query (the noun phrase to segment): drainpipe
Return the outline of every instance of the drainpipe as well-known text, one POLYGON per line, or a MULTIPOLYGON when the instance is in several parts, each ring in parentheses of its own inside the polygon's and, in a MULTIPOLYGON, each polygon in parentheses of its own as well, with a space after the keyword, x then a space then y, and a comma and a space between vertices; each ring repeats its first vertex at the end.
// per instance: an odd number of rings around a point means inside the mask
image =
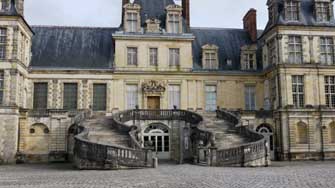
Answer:
POLYGON ((321 141, 320 139, 321 149, 320 147, 321 151, 321 160, 323 161, 325 160, 324 143, 324 136, 323 131, 324 127, 322 121, 323 123, 323 119, 321 107, 321 100, 320 79, 320 72, 318 64, 316 67, 317 69, 318 85, 319 101, 319 105, 318 109, 319 115, 319 121, 320 135, 321 141))

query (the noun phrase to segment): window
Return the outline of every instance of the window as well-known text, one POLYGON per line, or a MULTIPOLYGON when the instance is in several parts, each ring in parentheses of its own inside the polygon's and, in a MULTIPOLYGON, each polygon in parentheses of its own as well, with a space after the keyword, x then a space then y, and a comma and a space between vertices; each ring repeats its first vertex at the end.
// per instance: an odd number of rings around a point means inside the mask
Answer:
POLYGON ((300 144, 307 144, 308 142, 308 129, 306 124, 302 122, 299 122, 297 125, 297 143, 300 144))
POLYGON ((3 102, 4 98, 3 100, 4 92, 4 71, 0 71, 0 105, 3 105, 3 102))
POLYGON ((66 83, 64 84, 63 101, 63 109, 70 110, 76 110, 77 108, 77 101, 78 91, 77 84, 75 83, 66 83))
POLYGON ((34 87, 33 102, 33 108, 36 109, 47 109, 48 91, 48 83, 34 83, 34 87))
POLYGON ((321 37, 320 40, 320 51, 321 63, 327 65, 333 65, 334 63, 334 43, 333 38, 329 37, 321 37))
POLYGON ((316 20, 319 22, 325 22, 330 21, 330 3, 326 2, 317 2, 316 5, 316 20))
POLYGON ((217 98, 216 90, 216 86, 206 86, 205 90, 206 94, 206 111, 215 111, 217 107, 217 103, 216 96, 217 98))
POLYGON ((216 69, 217 61, 217 53, 215 52, 205 52, 205 68, 208 69, 216 69))
POLYGON ((277 59, 277 55, 276 55, 277 53, 276 48, 275 39, 271 40, 268 44, 269 56, 269 63, 272 64, 276 64, 277 59))
POLYGON ((304 107, 304 76, 300 76, 301 75, 297 76, 292 76, 292 89, 293 99, 293 103, 296 108, 300 108, 304 107))
POLYGON ((1 7, 0 12, 2 10, 3 11, 7 9, 8 5, 8 0, 1 0, 1 5, 0 9, 1 7))
POLYGON ((127 59, 128 65, 137 65, 137 48, 133 47, 129 47, 128 49, 127 47, 127 59))
POLYGON ((275 9, 273 5, 271 6, 270 6, 268 10, 269 12, 269 19, 270 23, 273 23, 271 24, 275 23, 275 9))
POLYGON ((6 50, 7 34, 7 29, 5 28, 0 28, 0 59, 5 59, 6 57, 6 50))
POLYGON ((330 137, 329 142, 331 143, 335 143, 335 122, 334 122, 330 124, 329 127, 329 135, 330 137))
POLYGON ((127 103, 126 108, 129 109, 135 109, 138 104, 138 86, 136 85, 127 85, 126 92, 127 92, 126 97, 127 95, 127 103))
POLYGON ((289 58, 288 56, 289 63, 294 64, 301 64, 302 62, 302 40, 300 36, 289 36, 288 47, 289 58))
POLYGON ((255 60, 254 56, 255 57, 253 53, 247 53, 245 54, 244 55, 244 59, 245 69, 248 70, 255 70, 256 68, 255 60))
POLYGON ((155 66, 159 65, 158 64, 158 49, 156 48, 151 48, 149 49, 150 59, 150 65, 155 66))
POLYGON ((181 32, 178 30, 180 30, 179 26, 180 22, 179 18, 180 19, 179 15, 175 14, 169 14, 169 21, 168 21, 169 23, 170 33, 177 33, 181 32))
POLYGON ((299 19, 299 4, 298 2, 293 0, 290 0, 285 3, 286 8, 285 6, 285 13, 286 17, 285 15, 286 20, 291 21, 298 21, 299 19))
POLYGON ((248 110, 256 110, 256 91, 255 86, 245 86, 245 109, 248 110))
POLYGON ((173 109, 175 105, 178 108, 176 109, 180 109, 180 95, 181 97, 180 90, 180 86, 178 85, 169 85, 168 91, 169 93, 168 92, 169 98, 169 109, 173 109))
POLYGON ((131 32, 137 32, 138 18, 138 13, 132 12, 128 12, 127 15, 128 31, 131 32))
POLYGON ((326 105, 330 108, 335 108, 335 76, 326 76, 325 79, 325 89, 326 105))
POLYGON ((93 87, 93 110, 96 111, 106 111, 106 103, 107 89, 106 84, 94 84, 93 87))
POLYGON ((179 49, 175 48, 171 48, 170 50, 169 48, 169 62, 170 66, 179 66, 180 64, 180 53, 179 49))

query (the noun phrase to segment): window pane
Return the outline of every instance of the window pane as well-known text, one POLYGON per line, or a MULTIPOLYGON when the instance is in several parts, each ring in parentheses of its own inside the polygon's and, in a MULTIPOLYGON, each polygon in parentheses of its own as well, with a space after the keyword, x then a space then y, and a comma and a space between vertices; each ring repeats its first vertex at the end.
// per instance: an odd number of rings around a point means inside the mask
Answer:
POLYGON ((93 110, 96 111, 106 111, 106 103, 107 89, 106 84, 94 84, 93 89, 93 110))
POLYGON ((4 88, 4 71, 0 71, 0 105, 4 104, 3 103, 4 88))
POLYGON ((77 84, 75 83, 65 83, 64 85, 63 102, 63 109, 70 110, 76 110, 77 108, 77 94, 78 96, 77 84))
POLYGON ((48 90, 48 83, 35 83, 34 86, 33 108, 36 109, 47 109, 48 90))
POLYGON ((205 98, 206 102, 206 111, 215 111, 217 106, 217 102, 216 97, 217 96, 216 91, 216 86, 206 86, 205 90, 206 94, 205 98))
POLYGON ((304 107, 304 76, 297 75, 299 76, 292 76, 292 87, 293 103, 296 108, 300 108, 304 107))
POLYGON ((127 59, 128 65, 137 65, 137 48, 132 47, 128 47, 130 48, 127 48, 127 59))
POLYGON ((255 86, 245 86, 245 103, 246 107, 245 105, 246 110, 255 110, 256 108, 256 91, 255 86))
POLYGON ((127 104, 126 108, 129 109, 135 109, 138 104, 138 86, 136 85, 127 85, 127 104))
POLYGON ((156 48, 150 48, 149 52, 150 54, 150 65, 156 66, 157 64, 158 66, 158 49, 156 48))
POLYGON ((170 48, 172 49, 169 49, 169 62, 170 66, 178 66, 180 64, 179 61, 180 60, 179 53, 180 55, 179 49, 174 48, 170 48))
POLYGON ((7 34, 7 29, 5 28, 0 28, 0 59, 5 59, 6 55, 6 50, 7 34))
POLYGON ((168 91, 169 89, 169 108, 172 109, 173 109, 175 105, 176 106, 178 110, 179 108, 180 110, 180 86, 178 85, 170 85, 168 91))

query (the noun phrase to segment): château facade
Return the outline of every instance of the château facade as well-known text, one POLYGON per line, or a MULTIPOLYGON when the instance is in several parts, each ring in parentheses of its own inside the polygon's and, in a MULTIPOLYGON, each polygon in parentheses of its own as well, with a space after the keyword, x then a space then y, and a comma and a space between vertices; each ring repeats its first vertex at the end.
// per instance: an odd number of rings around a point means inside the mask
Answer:
MULTIPOLYGON (((96 114, 111 114, 130 109, 181 109, 204 114, 212 112, 218 108, 238 112, 241 116, 243 125, 264 135, 268 141, 272 160, 327 159, 335 159, 335 21, 333 13, 333 0, 267 0, 269 19, 265 30, 258 30, 256 26, 256 10, 250 9, 243 19, 244 29, 206 28, 194 28, 190 26, 190 0, 183 0, 182 5, 178 5, 172 0, 122 0, 122 18, 120 27, 109 28, 47 26, 31 26, 24 19, 24 0, 0 0, 0 162, 9 163, 21 160, 28 162, 49 161, 56 160, 62 155, 72 154, 74 145, 74 115, 81 110, 90 109, 96 114)), ((160 154, 161 158, 169 158, 167 143, 160 154)))

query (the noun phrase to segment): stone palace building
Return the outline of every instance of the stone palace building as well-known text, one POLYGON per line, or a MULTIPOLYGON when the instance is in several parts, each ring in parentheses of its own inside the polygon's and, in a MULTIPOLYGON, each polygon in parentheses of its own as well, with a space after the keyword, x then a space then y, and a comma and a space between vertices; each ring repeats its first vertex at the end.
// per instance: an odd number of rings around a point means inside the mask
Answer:
MULTIPOLYGON (((197 160, 212 154, 211 160, 224 156, 209 149, 202 156, 200 147, 196 148, 195 144, 204 145, 206 134, 211 132, 212 136, 207 137, 207 142, 217 142, 211 146, 220 147, 228 142, 229 136, 218 136, 225 131, 217 127, 206 133, 211 127, 205 124, 218 122, 215 113, 225 112, 224 119, 228 121, 227 114, 237 117, 233 122, 239 122, 240 129, 263 135, 271 160, 335 159, 335 21, 333 11, 333 0, 268 0, 264 6, 268 8, 268 22, 263 31, 256 28, 256 9, 250 9, 243 19, 244 28, 195 28, 190 26, 190 0, 183 0, 180 6, 172 0, 122 0, 122 18, 120 26, 115 28, 48 26, 32 26, 24 19, 24 0, 0 0, 0 163, 27 162, 39 162, 67 160, 74 156, 80 159, 83 149, 93 151, 89 144, 76 146, 81 140, 74 136, 80 132, 75 119, 80 112, 91 110, 91 117, 109 117, 121 113, 113 122, 136 125, 139 131, 130 138, 135 139, 143 148, 148 142, 159 159, 171 159, 181 162, 187 159, 197 160), (187 123, 200 121, 202 116, 205 120, 198 135, 193 126, 187 123), (187 122, 179 127, 174 120, 178 111, 178 120, 187 122), (171 117, 163 116, 164 109, 171 113, 171 117), (145 110, 153 110, 150 115, 145 115, 145 110), (137 120, 136 112, 143 112, 137 120), (200 118, 196 121, 190 117, 200 118)), ((102 131, 86 128, 91 131, 88 135, 94 143, 109 142, 113 143, 121 136, 111 134, 104 127, 102 131)), ((239 144, 250 142, 248 138, 239 144)), ((243 149, 244 154, 252 151, 243 149)), ((105 154, 113 156, 112 151, 105 154)), ((225 20, 218 17, 218 22, 225 20)))

